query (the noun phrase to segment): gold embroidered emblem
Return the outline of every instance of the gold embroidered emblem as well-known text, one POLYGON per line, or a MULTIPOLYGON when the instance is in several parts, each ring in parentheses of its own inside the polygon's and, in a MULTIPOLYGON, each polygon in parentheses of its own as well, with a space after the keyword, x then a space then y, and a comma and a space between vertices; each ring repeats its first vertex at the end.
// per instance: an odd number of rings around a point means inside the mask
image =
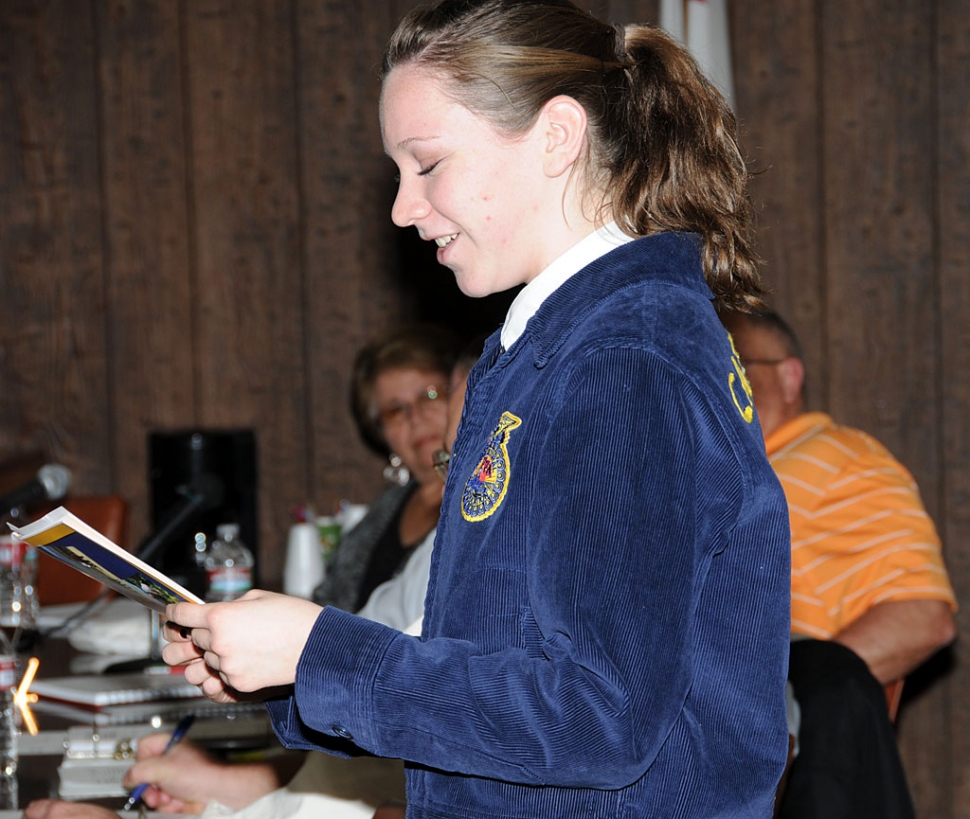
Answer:
POLYGON ((739 412, 746 423, 752 423, 754 416, 753 391, 742 365, 732 337, 728 332, 728 338, 732 351, 731 362, 734 370, 728 374, 728 386, 733 400, 739 412), (737 386, 739 382, 743 394, 739 398, 737 386))
POLYGON ((510 477, 511 467, 507 445, 511 431, 521 425, 521 419, 507 411, 502 414, 498 425, 487 441, 484 453, 465 485, 461 500, 461 508, 463 519, 472 522, 484 520, 495 512, 501 504, 506 494, 510 477))

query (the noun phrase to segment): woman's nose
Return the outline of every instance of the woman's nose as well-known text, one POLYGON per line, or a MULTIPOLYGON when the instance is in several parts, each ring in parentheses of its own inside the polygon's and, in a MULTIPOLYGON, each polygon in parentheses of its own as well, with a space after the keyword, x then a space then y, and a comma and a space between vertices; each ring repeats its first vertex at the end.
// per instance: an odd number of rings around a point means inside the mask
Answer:
POLYGON ((419 220, 427 216, 431 209, 429 204, 416 188, 418 186, 410 185, 402 181, 399 186, 392 208, 391 215, 393 223, 400 227, 406 227, 414 225, 419 220))

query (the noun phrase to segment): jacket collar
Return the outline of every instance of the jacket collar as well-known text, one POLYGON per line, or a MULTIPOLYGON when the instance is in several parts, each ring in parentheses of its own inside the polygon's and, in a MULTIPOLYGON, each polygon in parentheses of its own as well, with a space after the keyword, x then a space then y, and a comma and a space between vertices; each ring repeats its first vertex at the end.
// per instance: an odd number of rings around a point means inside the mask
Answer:
POLYGON ((767 456, 773 456, 793 444, 797 444, 806 436, 814 434, 821 429, 831 428, 835 425, 833 419, 827 414, 820 412, 805 412, 786 422, 769 434, 765 440, 767 456))
POLYGON ((567 280, 596 260, 618 247, 636 239, 622 232, 615 222, 610 222, 591 233, 556 259, 521 290, 512 303, 501 330, 501 340, 504 348, 509 349, 521 335, 530 320, 545 300, 567 280))
MULTIPOLYGON (((700 238, 697 234, 668 232, 641 238, 617 248, 592 262, 550 294, 527 324, 525 331, 509 352, 516 354, 527 345, 523 342, 531 342, 535 366, 542 368, 547 364, 582 320, 619 291, 648 282, 686 288, 712 299, 712 295, 703 277, 699 260, 700 238)), ((499 345, 499 332, 490 341, 488 348, 499 345)))

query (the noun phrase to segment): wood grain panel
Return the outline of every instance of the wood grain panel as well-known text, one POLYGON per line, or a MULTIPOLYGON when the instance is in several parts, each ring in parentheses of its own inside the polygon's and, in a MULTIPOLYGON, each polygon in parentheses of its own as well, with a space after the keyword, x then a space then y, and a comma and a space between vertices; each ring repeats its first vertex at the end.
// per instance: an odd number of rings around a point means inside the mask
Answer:
POLYGON ((106 337, 94 42, 90 4, 65 0, 38 2, 0 3, 0 250, 0 277, 3 293, 0 306, 0 436, 5 453, 39 450, 73 469, 75 490, 85 493, 106 492, 112 484, 110 461, 104 457, 112 448, 105 364, 106 337))
POLYGON ((659 24, 659 0, 589 0, 585 5, 594 14, 600 18, 616 25, 624 25, 632 23, 645 24, 659 24))
POLYGON ((828 405, 825 350, 823 247, 820 200, 820 114, 818 94, 818 62, 815 6, 794 0, 781 0, 773 4, 730 3, 736 110, 744 154, 752 169, 751 198, 757 214, 757 249, 763 260, 761 269, 770 303, 791 323, 802 341, 808 374, 808 401, 813 407, 828 405))
POLYGON ((932 7, 917 0, 901 0, 888 4, 869 1, 848 5, 832 3, 823 5, 824 191, 832 408, 841 419, 870 431, 910 466, 930 498, 936 491, 936 429, 925 421, 926 401, 932 397, 935 380, 935 338, 927 329, 935 325, 933 246, 933 142, 932 7))
POLYGON ((279 584, 289 505, 301 501, 307 481, 307 439, 304 330, 306 318, 303 272, 301 268, 293 16, 288 0, 194 0, 183 5, 189 84, 188 114, 192 133, 190 176, 196 270, 193 311, 199 424, 215 428, 254 428, 257 432, 259 477, 260 579, 263 586, 279 584))
MULTIPOLYGON (((940 428, 933 422, 939 377, 934 250, 934 143, 933 8, 923 2, 903 0, 891 3, 823 4, 821 52, 824 136, 823 149, 830 404, 836 417, 876 435, 914 473, 931 513, 939 520, 940 428)), ((898 731, 913 795, 922 815, 941 816, 949 785, 938 775, 947 763, 947 748, 938 739, 948 731, 945 686, 930 685, 909 701, 898 731)))
POLYGON ((129 543, 137 545, 149 529, 147 435, 153 429, 195 426, 191 268, 185 168, 185 146, 179 6, 166 0, 116 0, 110 3, 95 3, 97 14, 103 131, 105 234, 108 251, 105 266, 110 316, 110 365, 113 415, 124 422, 115 424, 114 470, 118 486, 124 488, 130 511, 129 543))
POLYGON ((936 398, 936 418, 940 419, 943 445, 943 476, 939 517, 948 566, 958 599, 963 603, 957 616, 959 630, 964 638, 955 645, 955 668, 947 680, 947 724, 924 766, 919 749, 905 748, 908 769, 919 767, 923 778, 935 777, 940 814, 924 810, 921 816, 970 816, 970 697, 970 660, 964 637, 970 632, 970 430, 970 210, 970 95, 967 80, 970 75, 970 8, 964 0, 941 0, 937 5, 937 64, 938 147, 937 162, 938 218, 940 323, 940 382, 936 398))
POLYGON ((313 457, 309 498, 320 512, 331 512, 342 497, 368 503, 380 487, 380 463, 360 442, 349 412, 348 391, 353 358, 362 345, 407 316, 397 249, 400 236, 389 220, 394 191, 394 166, 383 154, 378 118, 379 71, 384 45, 399 15, 387 5, 303 2, 298 3, 301 139, 306 201, 306 234, 308 373, 312 399, 310 444, 313 457))

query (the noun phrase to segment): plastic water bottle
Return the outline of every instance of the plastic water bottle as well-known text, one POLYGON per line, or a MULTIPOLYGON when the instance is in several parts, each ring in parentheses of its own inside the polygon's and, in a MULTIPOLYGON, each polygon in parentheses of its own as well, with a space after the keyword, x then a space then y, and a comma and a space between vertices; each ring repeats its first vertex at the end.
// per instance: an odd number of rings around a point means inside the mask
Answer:
POLYGON ((18 790, 17 771, 19 755, 18 746, 19 733, 16 722, 15 705, 13 699, 13 689, 17 683, 17 658, 14 648, 6 636, 0 633, 0 809, 9 810, 18 808, 18 790))
POLYGON ((37 556, 35 547, 14 538, 6 525, 7 521, 20 523, 14 514, 0 519, 0 626, 15 650, 18 638, 22 631, 34 628, 38 612, 38 602, 36 594, 37 556))
POLYGON ((206 602, 217 602, 233 600, 252 588, 252 570, 254 563, 253 554, 239 538, 239 526, 235 522, 217 525, 217 538, 208 545, 204 562, 207 578, 207 591, 205 596, 206 602))

